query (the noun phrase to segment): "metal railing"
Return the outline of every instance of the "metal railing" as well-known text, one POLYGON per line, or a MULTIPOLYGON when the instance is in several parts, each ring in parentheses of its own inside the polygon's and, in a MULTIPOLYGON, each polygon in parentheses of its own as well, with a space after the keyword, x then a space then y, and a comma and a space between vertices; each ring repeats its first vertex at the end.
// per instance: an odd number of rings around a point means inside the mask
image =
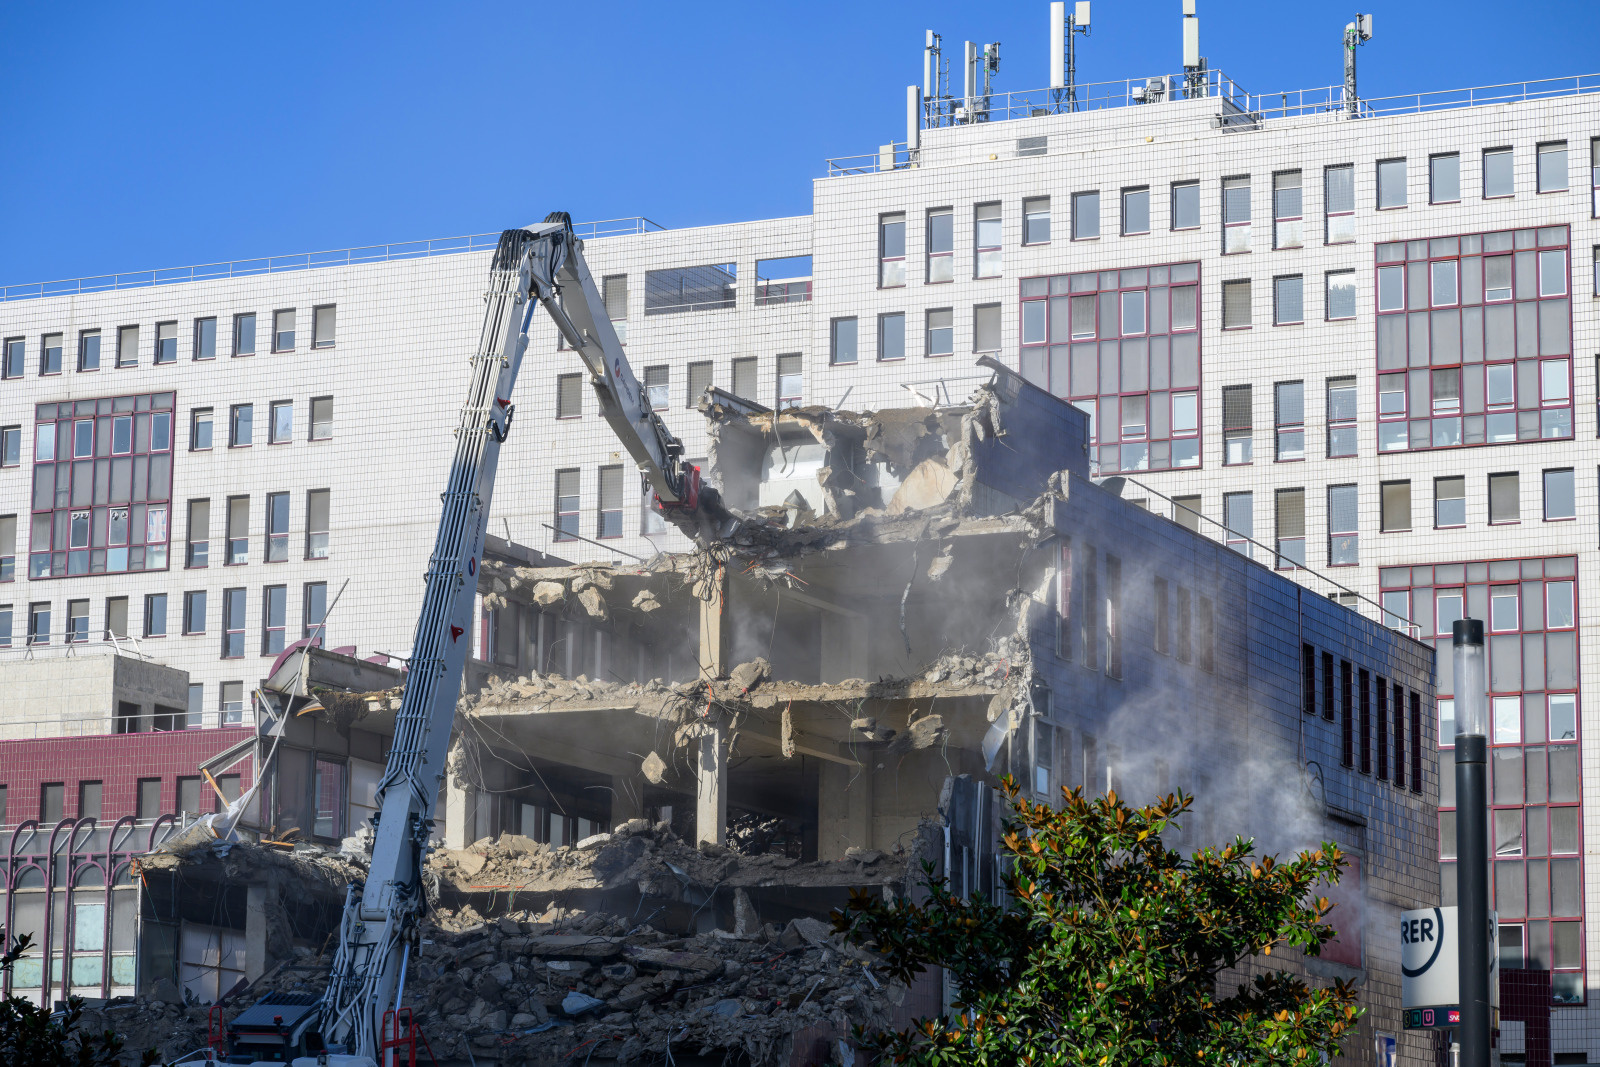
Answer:
POLYGON ((812 281, 808 279, 799 280, 777 281, 770 282, 758 280, 755 293, 755 306, 759 307, 786 303, 807 302, 812 299, 812 281))
MULTIPOLYGON (((1179 510, 1194 519, 1194 525, 1187 527, 1201 533, 1200 524, 1204 523, 1221 530, 1221 537, 1210 537, 1233 549, 1235 544, 1245 544, 1262 549, 1266 556, 1266 567, 1302 583, 1299 575, 1307 575, 1335 589, 1339 595, 1327 594, 1331 599, 1355 610, 1360 610, 1351 601, 1358 601, 1377 611, 1373 621, 1422 641, 1420 625, 1410 618, 1402 617, 1324 573, 1313 569, 1273 547, 1230 529, 1226 525, 1129 476, 1120 474, 1108 476, 1102 480, 1116 478, 1166 503, 1172 511, 1163 517, 1187 526, 1179 517, 1179 510)), ((1252 552, 1240 552, 1248 559, 1255 560, 1252 552)), ((1201 536, 1212 536, 1204 531, 1201 536)))
MULTIPOLYGON (((1600 93, 1600 74, 1587 74, 1474 87, 1349 100, 1342 84, 1261 94, 1248 93, 1223 72, 1213 70, 1194 75, 1168 75, 1080 85, 1074 99, 1067 99, 1063 89, 1036 89, 975 98, 970 109, 962 97, 927 101, 924 105, 924 129, 977 125, 1021 118, 1159 104, 1171 100, 1215 99, 1222 104, 1222 128, 1256 128, 1261 122, 1289 118, 1322 117, 1326 118, 1391 116, 1600 93)), ((874 152, 825 160, 829 177, 878 172, 924 164, 921 153, 900 142, 874 152)), ((1016 154, 1042 154, 1035 149, 1016 154)))
MULTIPOLYGON (((268 274, 493 250, 500 232, 479 234, 169 268, 42 282, 16 284, 0 287, 0 302, 60 295, 70 295, 268 274)), ((574 231, 580 239, 589 240, 662 231, 666 228, 643 216, 574 224, 574 231)))
POLYGON ((68 657, 97 652, 137 659, 148 662, 153 661, 153 657, 144 652, 139 638, 114 634, 105 630, 100 638, 90 640, 86 631, 68 629, 60 632, 39 633, 13 632, 6 643, 0 643, 0 662, 8 657, 14 659, 51 658, 68 657))

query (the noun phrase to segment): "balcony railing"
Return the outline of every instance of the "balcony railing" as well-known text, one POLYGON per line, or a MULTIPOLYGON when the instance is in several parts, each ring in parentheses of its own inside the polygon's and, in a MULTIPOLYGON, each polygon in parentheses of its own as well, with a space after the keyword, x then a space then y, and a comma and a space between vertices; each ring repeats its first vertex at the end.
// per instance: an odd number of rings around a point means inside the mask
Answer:
POLYGON ((812 279, 799 279, 783 281, 758 281, 755 294, 755 307, 810 301, 812 297, 812 279))
MULTIPOLYGON (((492 250, 498 241, 500 232, 489 233, 252 259, 43 282, 25 283, 0 287, 0 302, 60 295, 70 295, 287 272, 492 250)), ((590 240, 660 231, 666 228, 643 216, 574 224, 574 232, 580 239, 590 240)))

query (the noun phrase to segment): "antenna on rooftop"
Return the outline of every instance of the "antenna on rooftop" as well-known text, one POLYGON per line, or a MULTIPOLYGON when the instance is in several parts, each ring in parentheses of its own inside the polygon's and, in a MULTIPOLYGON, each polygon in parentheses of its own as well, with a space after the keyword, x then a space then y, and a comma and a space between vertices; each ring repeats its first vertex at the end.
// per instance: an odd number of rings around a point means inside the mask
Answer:
POLYGON ((931 128, 942 124, 950 103, 948 64, 942 57, 942 35, 927 29, 925 39, 923 89, 923 103, 927 127, 931 128))
POLYGON ((1067 15, 1065 0, 1057 0, 1051 3, 1051 81, 1052 95, 1059 111, 1065 103, 1065 110, 1077 111, 1075 48, 1075 34, 1087 35, 1090 31, 1090 0, 1077 0, 1073 14, 1067 15))
POLYGON ((1363 44, 1372 37, 1372 16, 1368 14, 1357 14, 1354 21, 1346 25, 1344 32, 1344 90, 1346 109, 1350 117, 1359 117, 1359 98, 1357 94, 1356 47, 1363 44))
POLYGON ((1182 34, 1183 52, 1183 65, 1186 77, 1186 96, 1192 98, 1205 96, 1207 88, 1206 59, 1199 53, 1199 22, 1196 12, 1196 0, 1182 0, 1183 6, 1182 34))

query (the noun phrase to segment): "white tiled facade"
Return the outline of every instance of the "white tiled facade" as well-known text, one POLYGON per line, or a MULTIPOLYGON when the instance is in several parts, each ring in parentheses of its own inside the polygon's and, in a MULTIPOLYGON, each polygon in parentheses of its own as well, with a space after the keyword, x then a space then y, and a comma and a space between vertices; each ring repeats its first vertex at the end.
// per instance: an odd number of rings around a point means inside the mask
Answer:
MULTIPOLYGON (((853 408, 905 405, 919 395, 961 402, 975 376, 974 307, 1000 305, 999 358, 1016 367, 1022 355, 1023 278, 1198 262, 1199 467, 1132 474, 1166 496, 1200 495, 1203 514, 1221 522, 1224 493, 1252 493, 1255 540, 1272 542, 1276 490, 1304 488, 1306 562, 1374 601, 1395 567, 1577 556, 1577 623, 1599 618, 1600 435, 1595 402, 1600 323, 1595 292, 1594 138, 1600 138, 1600 95, 1574 96, 1350 120, 1335 112, 1217 128, 1218 104, 1204 99, 923 131, 919 166, 816 180, 812 216, 594 239, 585 251, 595 277, 628 275, 628 354, 641 381, 650 366, 670 367, 668 425, 684 438, 689 457, 706 455, 703 421, 688 408, 688 365, 712 360, 715 384, 730 388, 734 358, 757 359, 757 401, 775 403, 777 357, 799 352, 804 364, 803 403, 853 408), (1379 451, 1375 255, 1380 244, 1522 230, 1533 244, 1551 227, 1565 227, 1571 350, 1532 356, 1571 359, 1571 437, 1439 449, 1379 451), (647 316, 645 271, 731 263, 738 277, 734 308, 647 316), (756 307, 757 260, 812 256, 812 300, 756 307), (1274 462, 1274 383, 1304 382, 1305 459, 1274 462), (1326 458, 1326 381, 1356 379, 1358 454, 1326 458), (1330 567, 1326 486, 1357 486, 1358 564, 1330 567), (1223 464, 1223 388, 1252 385, 1253 464, 1223 464), (1354 180, 1353 241, 1325 243, 1324 169, 1350 164, 1354 180), (1301 172, 1303 245, 1274 250, 1273 174, 1301 172), (1222 179, 1248 177, 1251 229, 1247 252, 1223 254, 1222 179), (954 280, 925 282, 928 212, 952 209, 954 280), (996 277, 974 278, 976 206, 1000 204, 1002 265, 996 277), (905 286, 879 288, 879 218, 905 215, 905 286), (1466 525, 1434 530, 1434 478, 1465 477, 1466 525), (1574 470, 1575 518, 1542 521, 1543 471, 1574 470), (1489 474, 1520 472, 1520 522, 1489 525, 1489 474), (1380 531, 1380 484, 1411 482, 1410 531, 1380 531), (1459 201, 1430 204, 1430 155, 1459 152, 1459 201), (1149 233, 1120 236, 1118 195, 1129 187, 1149 187, 1149 233), (1274 278, 1304 278, 1304 322, 1274 326, 1274 278), (1324 276, 1354 270, 1354 318, 1325 321, 1324 276), (1251 327, 1223 330, 1222 283, 1251 280, 1251 327), (1483 196, 1484 150, 1512 149, 1512 196, 1483 196), (1565 190, 1538 192, 1537 146, 1559 142, 1566 146, 1565 190), (1378 161, 1405 159, 1405 207, 1377 207, 1378 161), (905 359, 878 361, 877 316, 906 313, 905 359), (925 355, 924 314, 952 309, 954 355, 925 355), (1072 195, 1099 191, 1099 237, 1072 241, 1072 195), (858 362, 830 366, 830 323, 858 319, 858 362), (1022 202, 1048 196, 1051 241, 1023 244, 1022 202), (1173 230, 1171 187, 1198 181, 1199 226, 1173 230), (1018 156, 1019 138, 1048 138, 1044 155, 1018 156)), ((0 304, 0 339, 24 341, 24 375, 0 382, 0 425, 21 427, 21 465, 0 469, 0 516, 17 515, 16 580, 0 587, 20 646, 31 604, 49 602, 58 642, 69 600, 89 599, 91 634, 102 628, 106 598, 127 595, 135 634, 146 594, 167 593, 168 635, 144 646, 203 686, 206 723, 216 723, 221 682, 259 680, 273 658, 261 655, 263 587, 287 585, 287 639, 302 636, 302 585, 326 581, 329 601, 349 581, 327 624, 330 645, 404 654, 410 643, 467 361, 477 337, 487 253, 461 254, 71 296, 46 296, 0 304), (170 567, 154 573, 27 579, 32 432, 36 404, 162 392, 176 394, 170 567), (211 499, 211 566, 183 567, 184 503, 211 499), (249 563, 221 565, 225 498, 251 497, 249 563), (264 563, 265 494, 290 493, 289 561, 264 563), (304 559, 306 491, 331 491, 329 558, 304 559), (244 659, 221 659, 222 590, 246 588, 244 659), (252 447, 226 448, 226 412, 237 403, 256 405, 252 447), (239 312, 257 314, 257 355, 230 357, 228 324, 239 312), (74 372, 76 338, 90 328, 107 339, 100 371, 74 372), (214 409, 219 439, 208 453, 188 449, 193 408, 214 409), (183 592, 208 590, 206 633, 181 636, 183 592), (309 398, 333 396, 332 439, 308 441, 309 398), (293 441, 266 443, 268 405, 294 401, 293 441), (294 351, 270 352, 271 313, 296 308, 294 351), (312 307, 337 306, 336 343, 311 349, 312 307), (218 318, 216 360, 193 360, 193 320, 218 318), (138 367, 115 368, 116 328, 141 326, 138 367), (40 375, 40 337, 64 333, 63 374, 40 375), (177 322, 177 360, 153 364, 154 325, 177 322)), ((626 462, 587 393, 580 418, 557 420, 555 376, 582 369, 538 317, 515 400, 519 408, 501 467, 490 532, 568 559, 619 559, 683 545, 676 534, 641 536, 641 498, 628 474, 622 537, 599 544, 555 538, 555 470, 579 470, 581 535, 599 535, 598 468, 626 462)), ((1561 1008, 1555 1013, 1555 1052, 1600 1054, 1600 1024, 1590 1008, 1561 1008)), ((1600 983, 1600 937, 1585 923, 1584 989, 1600 983)), ((1584 847, 1600 843, 1600 804, 1584 797, 1584 847)), ((1600 657, 1580 653, 1578 691, 1600 686, 1600 657)), ((1585 780, 1600 781, 1600 765, 1592 749, 1582 759, 1585 780)), ((1588 880, 1583 897, 1600 913, 1600 882, 1588 880)), ((1600 721, 1579 699, 1581 723, 1600 721)), ((530 205, 529 219, 561 205, 530 205)))

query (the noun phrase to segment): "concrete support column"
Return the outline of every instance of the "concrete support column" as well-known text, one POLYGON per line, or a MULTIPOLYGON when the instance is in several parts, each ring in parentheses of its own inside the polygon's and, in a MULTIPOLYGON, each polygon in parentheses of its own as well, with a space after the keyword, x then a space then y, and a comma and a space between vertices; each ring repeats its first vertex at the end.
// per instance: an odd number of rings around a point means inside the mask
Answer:
POLYGON ((714 581, 711 598, 700 602, 699 651, 699 666, 702 679, 707 680, 726 678, 731 665, 728 661, 730 657, 732 619, 728 601, 729 584, 725 566, 718 564, 717 574, 714 581))
POLYGON ((643 780, 635 775, 613 775, 610 822, 613 829, 631 819, 642 818, 644 814, 643 793, 643 780))
POLYGON ((446 774, 445 816, 445 847, 454 850, 466 849, 475 839, 477 816, 477 795, 474 791, 461 785, 454 776, 446 774))
POLYGON ((719 845, 724 844, 727 816, 727 756, 724 727, 708 722, 701 725, 698 750, 696 820, 696 845, 708 843, 719 845))
POLYGON ((267 969, 268 941, 268 899, 269 887, 264 885, 248 885, 247 889, 245 943, 245 978, 252 982, 261 977, 267 969))
POLYGON ((873 847, 873 806, 871 770, 869 766, 852 766, 829 761, 821 763, 818 802, 818 860, 834 860, 843 858, 846 849, 853 846, 869 849, 873 847))

